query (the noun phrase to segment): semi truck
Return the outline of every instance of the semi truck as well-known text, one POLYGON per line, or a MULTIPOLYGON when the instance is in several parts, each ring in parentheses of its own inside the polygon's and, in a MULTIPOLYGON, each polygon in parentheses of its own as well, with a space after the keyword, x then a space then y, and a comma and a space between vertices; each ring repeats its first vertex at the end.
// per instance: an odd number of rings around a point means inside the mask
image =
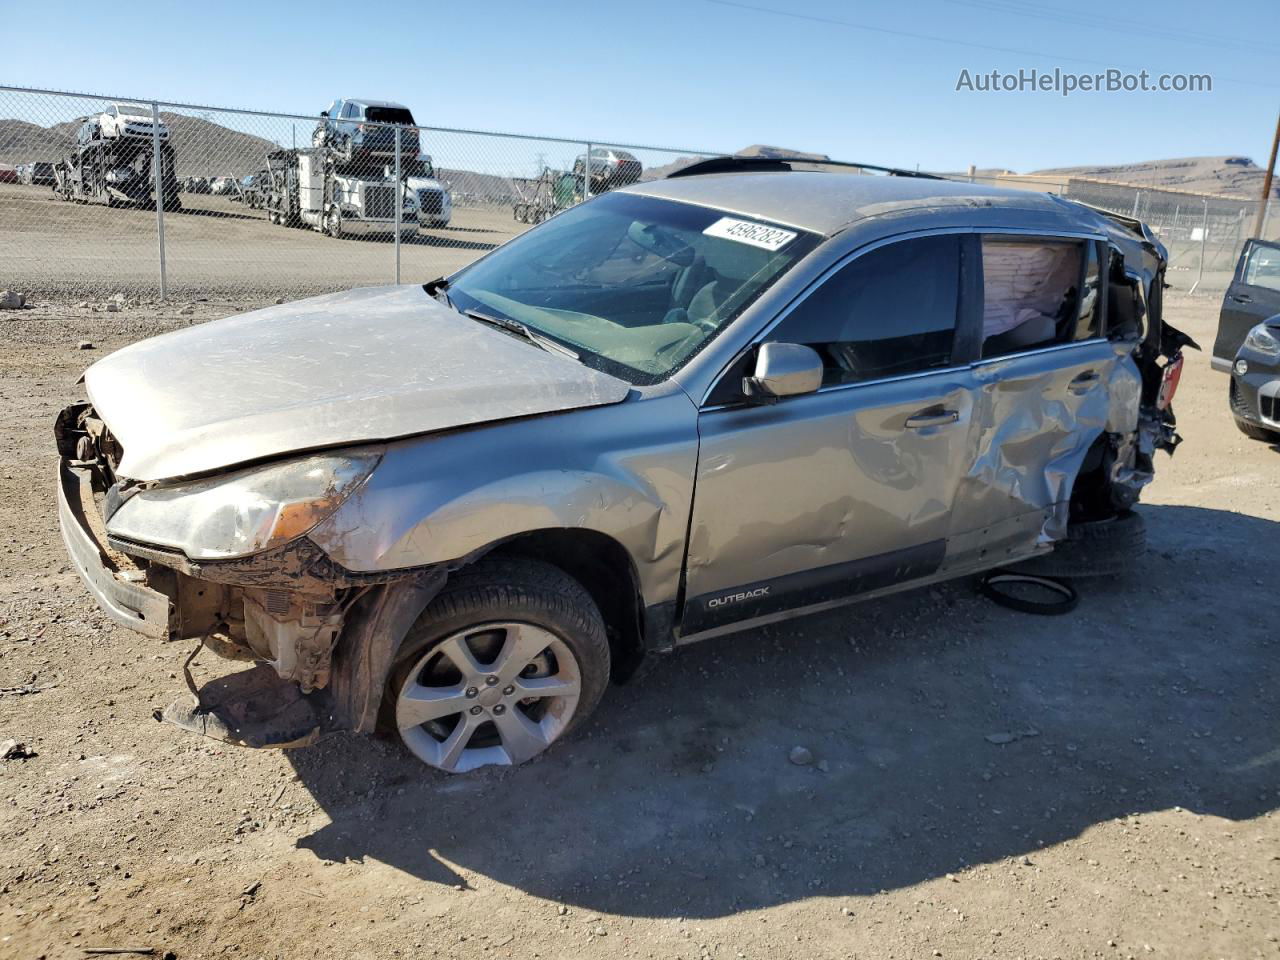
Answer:
POLYGON ((396 230, 396 208, 400 206, 400 233, 402 238, 416 234, 419 226, 417 201, 403 183, 397 183, 389 165, 375 171, 366 167, 360 174, 341 172, 346 166, 330 146, 279 150, 268 154, 268 180, 265 204, 269 221, 277 225, 313 229, 333 237, 394 234, 396 230))

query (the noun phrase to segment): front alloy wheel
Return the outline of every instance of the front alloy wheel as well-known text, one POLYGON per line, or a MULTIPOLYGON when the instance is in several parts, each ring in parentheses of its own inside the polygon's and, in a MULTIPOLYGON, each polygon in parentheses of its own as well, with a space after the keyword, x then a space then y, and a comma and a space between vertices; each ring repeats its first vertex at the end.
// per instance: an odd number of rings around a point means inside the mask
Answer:
POLYGON ((517 765, 537 756, 595 709, 609 677, 609 649, 602 618, 586 589, 558 568, 532 560, 488 560, 458 574, 424 612, 407 637, 389 690, 384 715, 411 752, 424 762, 450 774, 488 765, 517 765))
POLYGON ((412 669, 396 700, 396 724, 407 747, 424 762, 450 772, 461 772, 488 764, 519 764, 542 752, 563 733, 575 716, 581 693, 581 669, 567 646, 550 632, 531 624, 507 622, 483 625, 454 634, 424 654, 412 669))

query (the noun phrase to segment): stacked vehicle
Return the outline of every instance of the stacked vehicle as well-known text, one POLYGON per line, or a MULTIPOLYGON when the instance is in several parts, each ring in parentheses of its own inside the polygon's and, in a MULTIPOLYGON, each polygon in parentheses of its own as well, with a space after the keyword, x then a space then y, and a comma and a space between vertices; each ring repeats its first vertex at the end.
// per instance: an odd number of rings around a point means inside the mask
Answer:
POLYGON ((165 210, 181 209, 173 154, 168 131, 164 124, 153 125, 148 107, 124 104, 112 104, 99 115, 82 117, 73 152, 53 166, 53 190, 63 201, 102 202, 110 206, 121 204, 155 204, 157 195, 162 195, 165 210), (155 154, 157 142, 159 146, 160 185, 157 191, 155 154))

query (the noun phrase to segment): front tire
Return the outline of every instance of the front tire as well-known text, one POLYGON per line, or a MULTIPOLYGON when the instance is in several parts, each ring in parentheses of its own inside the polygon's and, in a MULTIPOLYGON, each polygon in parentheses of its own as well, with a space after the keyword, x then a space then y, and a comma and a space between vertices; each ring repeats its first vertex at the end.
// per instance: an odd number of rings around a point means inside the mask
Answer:
POLYGON ((591 596, 577 581, 549 563, 521 559, 490 559, 457 573, 419 618, 401 646, 383 702, 382 725, 396 729, 404 745, 424 763, 450 774, 492 764, 516 766, 543 752, 555 741, 579 727, 601 701, 610 673, 610 652, 603 619, 591 596))
POLYGON ((339 212, 336 208, 331 208, 326 216, 325 223, 325 231, 331 238, 340 239, 344 236, 341 223, 341 216, 339 212))

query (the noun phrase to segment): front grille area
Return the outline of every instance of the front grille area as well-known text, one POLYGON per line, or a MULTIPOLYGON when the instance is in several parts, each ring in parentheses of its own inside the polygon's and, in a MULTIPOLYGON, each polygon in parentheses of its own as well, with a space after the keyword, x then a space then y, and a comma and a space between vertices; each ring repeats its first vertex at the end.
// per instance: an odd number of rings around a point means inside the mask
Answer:
POLYGON ((395 215, 395 188, 390 185, 366 186, 364 196, 364 216, 369 219, 392 219, 395 215))
POLYGON ((430 189, 418 190, 418 196, 421 213, 428 216, 439 216, 443 211, 443 195, 441 191, 430 189))
POLYGON ((1273 421, 1280 421, 1280 397, 1262 395, 1259 397, 1262 416, 1267 419, 1273 421))

